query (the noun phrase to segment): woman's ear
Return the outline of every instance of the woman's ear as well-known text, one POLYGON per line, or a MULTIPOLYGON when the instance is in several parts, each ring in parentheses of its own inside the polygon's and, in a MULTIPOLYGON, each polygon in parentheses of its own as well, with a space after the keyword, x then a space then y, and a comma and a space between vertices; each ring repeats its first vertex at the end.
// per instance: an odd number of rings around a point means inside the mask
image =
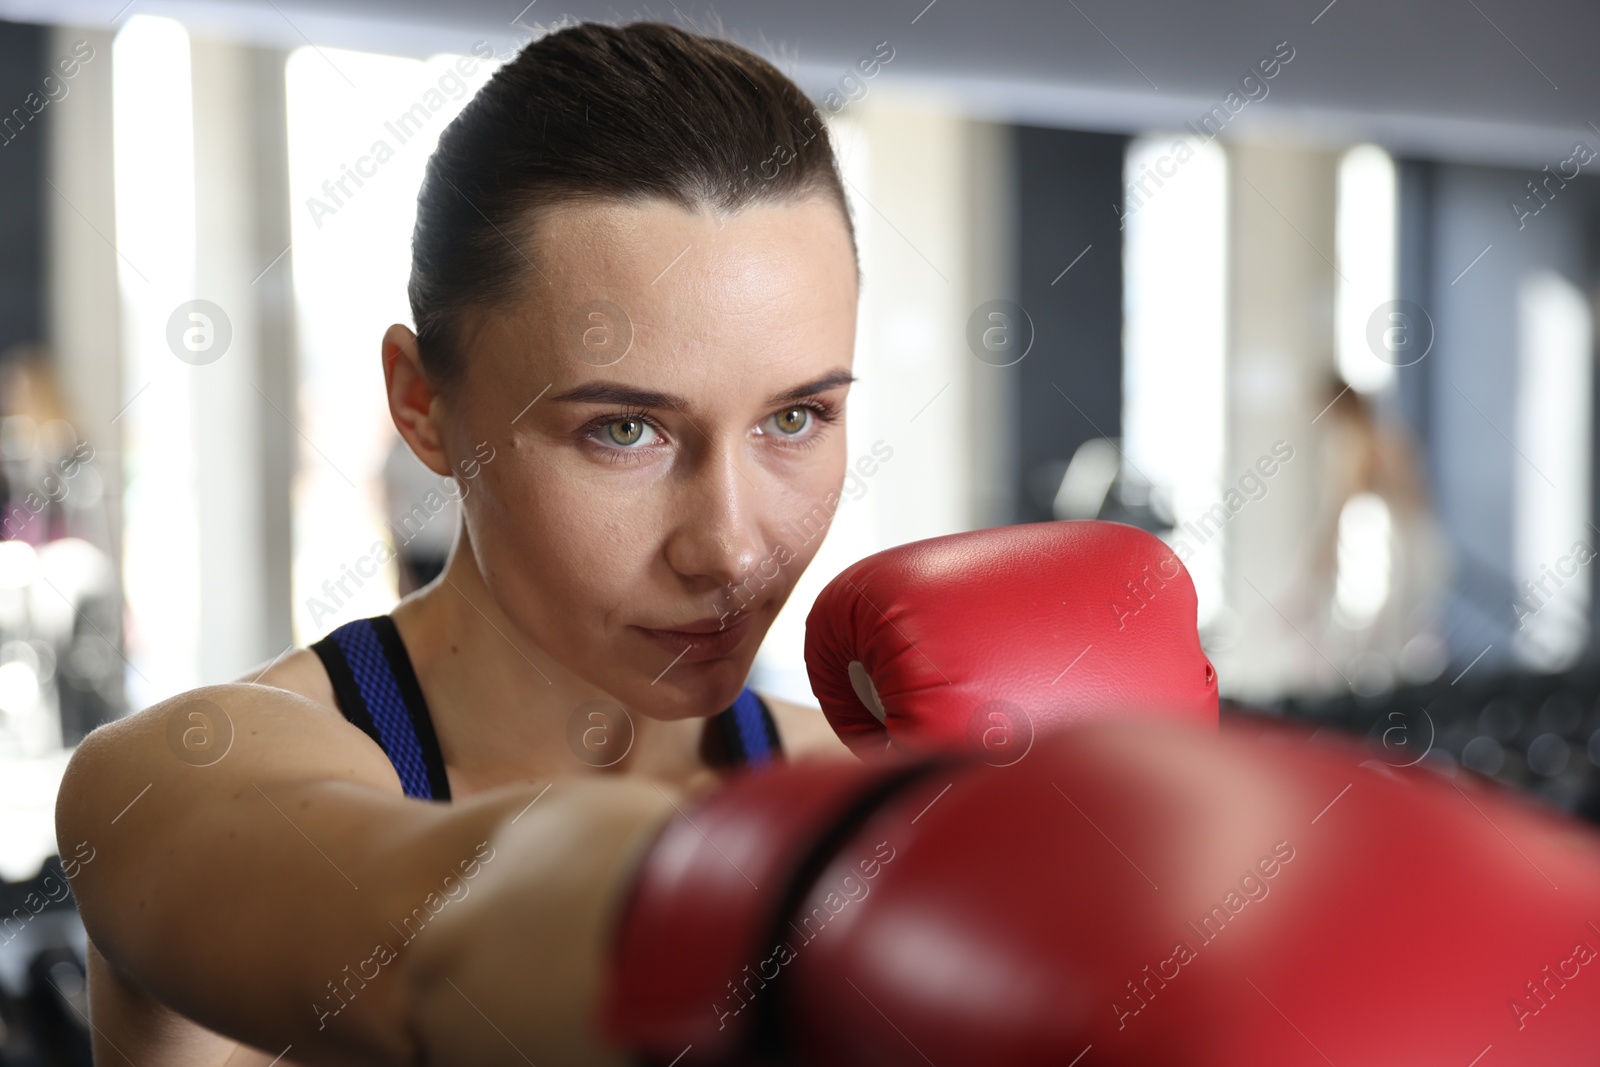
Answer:
POLYGON ((447 476, 452 472, 443 447, 442 435, 435 419, 441 397, 427 378, 422 366, 417 339, 414 333, 404 325, 394 324, 387 329, 382 342, 382 358, 389 409, 398 432, 422 462, 434 473, 447 476))

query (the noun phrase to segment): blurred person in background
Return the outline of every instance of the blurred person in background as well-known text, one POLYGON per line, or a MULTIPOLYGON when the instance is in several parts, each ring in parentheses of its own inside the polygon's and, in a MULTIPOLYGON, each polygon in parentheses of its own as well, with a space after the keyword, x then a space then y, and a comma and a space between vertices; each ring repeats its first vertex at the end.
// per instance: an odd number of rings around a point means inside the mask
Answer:
POLYGON ((76 860, 58 858, 49 802, 71 750, 92 729, 119 716, 123 707, 119 587, 112 549, 112 517, 93 447, 80 436, 66 408, 48 351, 35 346, 16 346, 0 354, 0 914, 5 915, 0 948, 0 1064, 85 1067, 92 1062, 81 936, 65 881, 76 860))
POLYGON ((109 550, 109 522, 103 506, 103 485, 97 477, 81 481, 78 476, 93 462, 94 451, 78 434, 65 409, 47 351, 36 347, 18 346, 0 357, 0 492, 1 506, 0 536, 35 544, 76 536, 109 550))
POLYGON ((48 352, 39 347, 19 346, 0 356, 0 753, 29 758, 71 747, 91 728, 116 716, 121 701, 117 583, 105 489, 92 445, 81 438, 66 410, 48 352))
MULTIPOLYGON (((1438 618, 1450 571, 1450 549, 1432 506, 1419 449, 1406 429, 1379 415, 1371 401, 1337 376, 1328 377, 1319 402, 1327 406, 1317 421, 1322 437, 1319 500, 1299 577, 1288 600, 1288 614, 1360 692, 1375 693, 1398 683, 1429 681, 1442 671, 1447 657, 1438 618)), ((1311 669, 1328 666, 1318 656, 1311 669)), ((1331 675, 1329 684, 1342 684, 1343 679, 1331 675)))

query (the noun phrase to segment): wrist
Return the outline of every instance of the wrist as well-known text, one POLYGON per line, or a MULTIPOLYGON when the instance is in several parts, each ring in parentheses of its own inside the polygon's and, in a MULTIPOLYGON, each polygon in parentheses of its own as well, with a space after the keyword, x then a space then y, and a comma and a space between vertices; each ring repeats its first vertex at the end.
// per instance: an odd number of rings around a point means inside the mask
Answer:
POLYGON ((756 1019, 776 1007, 775 996, 761 1012, 734 1011, 729 991, 773 949, 770 943, 794 905, 839 844, 870 811, 941 762, 888 760, 869 764, 841 761, 804 761, 737 776, 716 792, 682 808, 648 843, 631 878, 609 946, 607 977, 598 1000, 598 1028, 605 1038, 655 1063, 673 1062, 693 1045, 693 1064, 741 1064, 762 1035, 756 1019))
POLYGON ((515 1065, 577 1063, 624 1067, 630 1062, 618 1048, 605 1042, 592 1027, 608 941, 623 892, 643 850, 675 813, 672 788, 635 780, 561 781, 536 803, 512 806, 487 840, 493 851, 470 896, 438 916, 408 952, 406 1018, 419 1064, 515 1065))

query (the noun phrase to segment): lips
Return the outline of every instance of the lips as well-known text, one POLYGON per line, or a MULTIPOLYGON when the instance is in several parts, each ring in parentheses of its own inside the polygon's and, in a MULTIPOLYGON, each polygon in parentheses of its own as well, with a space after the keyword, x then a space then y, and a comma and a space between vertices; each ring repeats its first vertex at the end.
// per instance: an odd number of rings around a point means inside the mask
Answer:
POLYGON ((686 625, 694 629, 684 628, 667 630, 642 627, 636 627, 642 635, 674 656, 674 663, 707 661, 729 655, 742 643, 750 631, 750 616, 745 616, 724 625, 724 620, 713 619, 708 623, 704 620, 686 625))
POLYGON ((690 623, 666 627, 646 628, 662 633, 707 634, 720 632, 735 624, 728 621, 731 616, 714 616, 690 623))

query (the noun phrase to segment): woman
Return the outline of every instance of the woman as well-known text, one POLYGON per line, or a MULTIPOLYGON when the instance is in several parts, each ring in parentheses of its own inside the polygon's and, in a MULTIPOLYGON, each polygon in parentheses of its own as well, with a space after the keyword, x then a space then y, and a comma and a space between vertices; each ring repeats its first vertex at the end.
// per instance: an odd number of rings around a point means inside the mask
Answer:
POLYGON ((784 545, 780 530, 831 516, 846 469, 843 415, 851 368, 858 282, 854 237, 831 147, 803 93, 768 63, 738 47, 657 24, 581 25, 538 39, 499 72, 443 134, 420 193, 409 295, 417 331, 392 325, 381 342, 388 402, 398 432, 430 471, 473 479, 446 572, 383 619, 346 628, 243 681, 188 692, 102 729, 84 741, 65 775, 56 820, 63 854, 82 855, 72 879, 88 931, 97 1061, 199 1065, 463 1062, 457 1051, 504 1038, 511 1062, 624 1062, 590 1032, 609 925, 639 849, 682 802, 744 761, 794 754, 845 755, 818 712, 741 692, 758 644, 818 545, 784 545), (748 578, 775 558, 782 563, 772 581, 748 578))
MULTIPOLYGON (((1327 651, 1306 656, 1305 671, 1329 689, 1341 689, 1348 683, 1372 694, 1401 683, 1432 681, 1445 666, 1439 615, 1441 598, 1447 589, 1452 551, 1435 515, 1419 450, 1404 428, 1382 417, 1371 401, 1334 375, 1324 383, 1320 421, 1322 465, 1317 510, 1287 613, 1327 651), (1376 600, 1362 603, 1375 590, 1376 600), (1325 669, 1339 663, 1332 676, 1325 669)), ((1299 635, 1288 635, 1298 649, 1305 646, 1299 635)))

